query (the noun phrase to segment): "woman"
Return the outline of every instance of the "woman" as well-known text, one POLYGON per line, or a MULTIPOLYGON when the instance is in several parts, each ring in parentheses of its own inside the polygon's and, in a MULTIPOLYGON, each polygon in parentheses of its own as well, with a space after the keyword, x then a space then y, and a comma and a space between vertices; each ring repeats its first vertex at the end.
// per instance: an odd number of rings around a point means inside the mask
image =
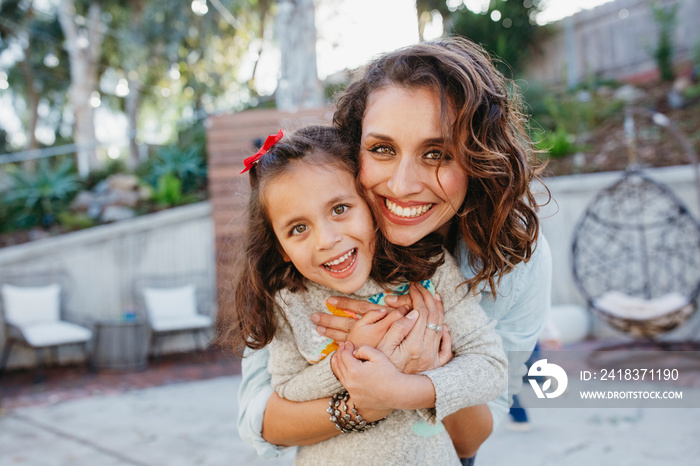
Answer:
MULTIPOLYGON (((459 261, 466 283, 482 292, 482 305, 488 316, 495 320, 506 352, 519 351, 524 356, 517 362, 510 353, 510 395, 519 391, 527 357, 532 350, 549 309, 551 258, 545 239, 540 236, 535 201, 529 186, 535 175, 531 164, 534 152, 524 130, 517 100, 508 95, 507 83, 480 48, 465 39, 453 38, 434 43, 422 43, 389 53, 371 62, 340 96, 333 122, 356 147, 361 161, 360 180, 381 213, 380 226, 388 241, 409 246, 433 231, 442 234, 446 246, 459 261)), ((244 359, 240 400, 239 433, 264 456, 275 456, 281 450, 273 445, 298 445, 318 442, 338 434, 325 412, 328 399, 294 404, 272 394, 266 369, 267 356, 263 349, 244 359)), ((461 457, 471 457, 508 411, 507 393, 490 403, 460 410, 443 421, 461 457)), ((399 349, 409 355, 410 364, 403 371, 415 373, 435 367, 440 340, 437 333, 402 319, 395 323, 384 338, 395 342, 382 348, 385 353, 399 349)), ((342 342, 355 326, 366 329, 383 322, 377 306, 340 299, 330 300, 333 306, 368 315, 358 322, 324 314, 314 315, 320 333, 342 342)), ((346 386, 362 375, 362 364, 351 371, 342 370, 352 363, 352 352, 338 351, 331 361, 335 372, 346 386)), ((400 297, 393 305, 399 309, 413 306, 400 297)), ((435 312, 432 304, 426 303, 427 312, 435 312)))

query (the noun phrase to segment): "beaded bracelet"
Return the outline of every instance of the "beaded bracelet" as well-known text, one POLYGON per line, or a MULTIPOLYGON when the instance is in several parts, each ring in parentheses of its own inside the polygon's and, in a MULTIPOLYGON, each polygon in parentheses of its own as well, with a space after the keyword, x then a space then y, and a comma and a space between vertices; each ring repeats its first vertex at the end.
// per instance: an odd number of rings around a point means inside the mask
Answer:
POLYGON ((348 391, 334 394, 330 400, 327 411, 330 415, 330 421, 335 424, 336 428, 343 433, 362 432, 376 426, 382 420, 370 422, 364 420, 354 407, 351 410, 352 416, 347 412, 349 396, 348 391))

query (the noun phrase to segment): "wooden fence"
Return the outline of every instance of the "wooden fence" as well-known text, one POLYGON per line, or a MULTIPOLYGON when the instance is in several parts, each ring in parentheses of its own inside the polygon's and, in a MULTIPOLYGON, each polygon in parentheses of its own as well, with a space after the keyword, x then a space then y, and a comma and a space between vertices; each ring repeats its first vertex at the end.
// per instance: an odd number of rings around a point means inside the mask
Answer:
MULTIPOLYGON (((597 78, 633 81, 652 79, 658 76, 652 52, 658 41, 658 27, 654 20, 649 0, 616 0, 589 10, 583 11, 552 25, 556 32, 540 47, 540 52, 528 64, 525 74, 528 78, 550 83, 567 84, 571 87, 592 77, 597 78)), ((700 46, 700 0, 665 0, 666 5, 678 5, 673 38, 675 59, 681 71, 689 70, 694 48, 700 46)))
POLYGON ((207 123, 207 146, 210 199, 215 230, 217 266, 217 281, 220 315, 225 315, 229 307, 231 283, 234 273, 234 265, 238 237, 244 233, 246 225, 245 218, 249 190, 248 176, 239 175, 243 165, 243 160, 257 151, 258 146, 268 135, 276 133, 279 129, 290 130, 309 124, 330 123, 333 109, 326 107, 299 111, 295 113, 288 113, 270 109, 254 110, 231 114, 210 117, 207 123))

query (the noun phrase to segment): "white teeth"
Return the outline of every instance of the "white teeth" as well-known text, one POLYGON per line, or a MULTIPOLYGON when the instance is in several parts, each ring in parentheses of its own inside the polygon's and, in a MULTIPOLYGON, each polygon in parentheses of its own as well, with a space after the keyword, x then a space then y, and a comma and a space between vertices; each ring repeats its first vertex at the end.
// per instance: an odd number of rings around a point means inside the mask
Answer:
POLYGON ((355 249, 349 250, 346 254, 339 258, 335 260, 327 262, 323 264, 324 266, 328 267, 339 264, 350 258, 355 251, 355 249))
POLYGON ((391 201, 385 198, 385 204, 388 210, 394 214, 401 217, 408 218, 416 217, 422 215, 432 208, 433 204, 425 204, 421 206, 413 207, 402 207, 397 205, 391 201))

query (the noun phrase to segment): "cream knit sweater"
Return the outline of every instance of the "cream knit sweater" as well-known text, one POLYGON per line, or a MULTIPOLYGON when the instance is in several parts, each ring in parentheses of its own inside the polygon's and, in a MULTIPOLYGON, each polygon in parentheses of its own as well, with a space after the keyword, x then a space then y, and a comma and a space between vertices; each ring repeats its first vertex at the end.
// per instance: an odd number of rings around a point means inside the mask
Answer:
MULTIPOLYGON (((413 411, 396 410, 374 428, 362 433, 342 434, 314 445, 299 447, 294 463, 303 465, 356 464, 388 465, 393 464, 460 464, 451 440, 440 421, 446 416, 462 408, 484 403, 495 398, 505 390, 507 385, 507 361, 502 349, 500 339, 494 331, 495 321, 489 321, 478 303, 480 299, 461 286, 462 274, 451 255, 445 253, 445 262, 430 280, 421 283, 432 292, 438 291, 443 299, 445 317, 453 342, 454 358, 447 365, 422 373, 430 378, 436 388, 435 408, 413 411)), ((344 389, 330 368, 330 357, 321 359, 320 352, 332 341, 317 334, 309 315, 315 312, 328 312, 324 303, 328 297, 341 294, 336 291, 307 281, 307 292, 294 293, 284 290, 277 295, 277 302, 282 310, 276 335, 269 346, 270 356, 268 367, 273 386, 280 396, 293 401, 305 401, 328 397, 344 389), (320 360, 316 365, 310 362, 320 360)), ((370 280, 358 292, 346 296, 383 304, 383 298, 388 292, 370 280)), ((389 292, 395 294, 406 294, 407 286, 403 285, 389 292)))

